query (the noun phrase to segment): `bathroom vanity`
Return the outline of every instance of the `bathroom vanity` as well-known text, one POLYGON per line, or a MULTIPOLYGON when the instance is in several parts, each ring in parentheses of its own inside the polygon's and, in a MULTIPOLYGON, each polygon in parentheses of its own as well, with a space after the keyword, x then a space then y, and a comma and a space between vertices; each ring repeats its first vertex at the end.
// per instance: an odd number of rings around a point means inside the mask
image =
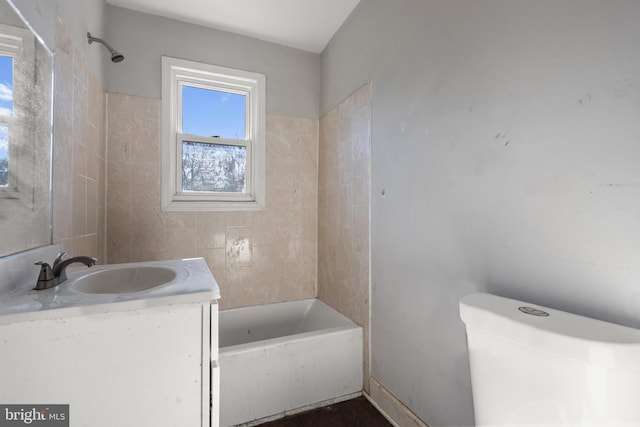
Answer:
POLYGON ((184 260, 116 265, 69 270, 69 280, 52 289, 39 292, 19 287, 2 295, 0 306, 0 404, 69 404, 70 425, 99 427, 136 426, 216 427, 218 423, 218 385, 217 300, 220 296, 218 287, 203 259, 184 260), (157 270, 168 269, 176 273, 169 281, 148 289, 127 291, 126 286, 115 293, 108 293, 100 276, 110 278, 116 269, 121 275, 140 267, 147 269, 131 276, 132 283, 139 279, 134 276, 146 275, 157 270))

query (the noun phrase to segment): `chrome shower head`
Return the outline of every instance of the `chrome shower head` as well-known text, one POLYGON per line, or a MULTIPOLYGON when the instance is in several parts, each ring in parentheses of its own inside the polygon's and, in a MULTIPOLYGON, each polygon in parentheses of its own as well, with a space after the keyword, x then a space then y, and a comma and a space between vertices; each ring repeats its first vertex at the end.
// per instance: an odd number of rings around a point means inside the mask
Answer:
POLYGON ((90 44, 94 42, 97 42, 103 45, 107 48, 111 55, 111 61, 115 63, 116 63, 120 62, 124 60, 124 55, 120 53, 114 49, 108 44, 103 40, 99 38, 91 36, 91 35, 88 31, 87 33, 88 43, 90 44))

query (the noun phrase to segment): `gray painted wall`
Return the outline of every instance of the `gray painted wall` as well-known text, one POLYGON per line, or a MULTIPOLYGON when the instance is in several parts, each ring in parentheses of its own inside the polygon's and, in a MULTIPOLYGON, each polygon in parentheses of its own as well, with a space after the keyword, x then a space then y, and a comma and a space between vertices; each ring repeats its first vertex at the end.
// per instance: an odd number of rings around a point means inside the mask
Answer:
POLYGON ((322 54, 321 111, 325 112, 367 80, 372 80, 372 374, 431 426, 472 426, 473 414, 464 326, 458 316, 458 301, 464 294, 487 291, 640 328, 640 107, 639 2, 632 0, 540 0, 487 0, 482 2, 457 0, 364 0, 322 54))
POLYGON ((161 55, 169 56, 267 74, 267 109, 269 113, 315 118, 319 117, 320 69, 320 56, 315 54, 243 36, 108 5, 108 42, 125 55, 125 62, 108 65, 106 91, 156 98, 161 97, 161 55))
POLYGON ((103 83, 107 91, 156 98, 160 98, 161 86, 160 56, 164 55, 264 73, 267 77, 267 111, 271 113, 314 118, 319 117, 320 75, 320 55, 234 34, 107 5, 101 0, 12 0, 22 14, 37 32, 51 50, 55 48, 55 18, 59 16, 73 40, 103 83), (125 62, 112 64, 105 49, 96 44, 88 45, 86 37, 87 32, 102 38, 125 55, 125 62))
POLYGON ((10 0, 17 7, 22 15, 43 40, 46 45, 53 52, 55 48, 55 20, 59 17, 63 23, 69 35, 82 52, 83 56, 87 59, 90 67, 102 82, 103 78, 103 68, 105 61, 105 53, 95 46, 87 43, 86 33, 90 32, 97 37, 104 33, 106 6, 104 0, 10 0))

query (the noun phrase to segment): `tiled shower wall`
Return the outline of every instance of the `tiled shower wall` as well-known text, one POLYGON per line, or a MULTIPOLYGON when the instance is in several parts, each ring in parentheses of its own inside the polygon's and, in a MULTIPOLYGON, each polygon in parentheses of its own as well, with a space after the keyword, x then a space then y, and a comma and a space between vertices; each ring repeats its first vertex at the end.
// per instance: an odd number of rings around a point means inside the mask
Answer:
POLYGON ((161 100, 109 93, 107 97, 107 174, 107 241, 108 263, 115 263, 204 256, 221 289, 221 308, 227 308, 312 297, 316 296, 316 260, 317 246, 316 231, 318 151, 318 120, 267 114, 266 121, 266 180, 267 209, 259 212, 163 212, 160 208, 160 128, 161 100))
POLYGON ((368 353, 369 321, 369 240, 370 156, 371 87, 367 83, 331 110, 320 120, 318 194, 318 296, 363 327, 365 340, 364 353, 365 371, 365 389, 368 390, 369 357, 368 353))
POLYGON ((88 67, 87 63, 80 50, 74 44, 66 31, 62 22, 58 19, 56 23, 54 85, 53 190, 53 243, 58 244, 71 256, 86 255, 97 257, 100 263, 105 263, 105 136, 104 91, 97 77, 88 67))

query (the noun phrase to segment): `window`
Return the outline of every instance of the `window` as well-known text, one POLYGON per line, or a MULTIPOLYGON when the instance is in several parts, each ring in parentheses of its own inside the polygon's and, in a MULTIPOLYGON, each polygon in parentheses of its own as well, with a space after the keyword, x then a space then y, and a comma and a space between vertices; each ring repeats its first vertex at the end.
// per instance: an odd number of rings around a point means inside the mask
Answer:
POLYGON ((0 34, 0 188, 6 188, 10 187, 9 174, 9 164, 10 160, 9 147, 9 142, 10 128, 12 127, 13 117, 14 58, 19 49, 20 40, 7 34, 0 34))
POLYGON ((10 25, 0 24, 0 198, 6 205, 7 201, 19 202, 26 206, 31 206, 33 202, 32 178, 34 167, 33 149, 34 143, 34 122, 29 114, 35 102, 28 102, 36 97, 36 77, 34 73, 34 54, 33 38, 28 30, 10 25))
POLYGON ((163 118, 162 151, 162 209, 168 211, 245 210, 261 210, 265 205, 265 75, 173 58, 162 57, 162 98, 163 118))

